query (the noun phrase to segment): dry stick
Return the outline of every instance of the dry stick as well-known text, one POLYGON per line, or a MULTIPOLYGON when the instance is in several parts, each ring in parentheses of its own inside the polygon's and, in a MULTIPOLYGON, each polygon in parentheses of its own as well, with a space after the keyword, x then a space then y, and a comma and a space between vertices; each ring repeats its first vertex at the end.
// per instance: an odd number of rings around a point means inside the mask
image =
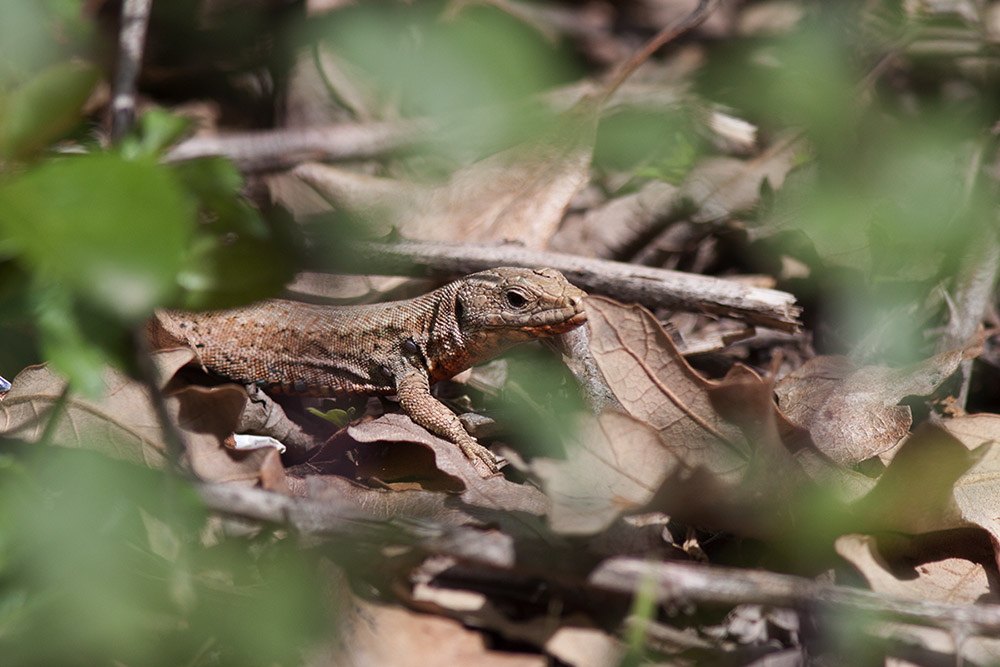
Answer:
MULTIPOLYGON (((694 604, 720 606, 756 604, 811 610, 822 608, 853 613, 871 613, 887 619, 944 628, 966 634, 1000 633, 1000 605, 982 603, 963 605, 912 600, 855 588, 827 584, 801 577, 758 570, 720 567, 686 562, 655 562, 623 556, 605 560, 591 572, 586 583, 594 588, 631 597, 644 586, 653 583, 656 602, 667 607, 694 604)), ((459 558, 470 567, 498 568, 535 577, 559 579, 560 575, 551 569, 551 559, 540 561, 515 556, 513 542, 504 536, 465 527, 446 527, 430 521, 387 521, 368 515, 347 502, 339 503, 335 500, 294 497, 262 490, 219 483, 202 483, 197 488, 206 505, 214 511, 251 520, 288 526, 304 534, 385 540, 417 546, 427 552, 459 558)))
POLYGON ((448 527, 426 520, 401 517, 399 521, 381 519, 363 511, 349 501, 333 497, 320 499, 289 496, 256 488, 240 487, 227 483, 202 483, 197 485, 197 491, 208 508, 223 514, 292 528, 302 534, 352 538, 354 544, 371 543, 381 546, 388 544, 407 544, 419 546, 428 552, 445 554, 497 568, 511 568, 515 562, 511 538, 497 532, 488 532, 468 527, 448 527))
MULTIPOLYGON (((949 321, 937 345, 938 352, 956 349, 966 346, 980 325, 996 299, 996 289, 1000 275, 1000 238, 993 225, 983 225, 965 247, 963 255, 945 297, 950 311, 949 321)), ((975 191, 982 178, 985 146, 981 143, 970 160, 965 173, 962 206, 952 216, 958 219, 968 215, 975 191)), ((968 399, 972 373, 972 359, 964 359, 960 366, 961 385, 958 391, 957 404, 964 409, 968 399)), ((990 183, 994 191, 997 184, 990 183)), ((991 139, 995 150, 996 141, 991 139)))
POLYGON ((966 605, 913 600, 871 591, 827 584, 800 577, 757 570, 708 566, 684 562, 651 562, 628 557, 616 557, 601 563, 589 576, 588 583, 602 589, 631 595, 648 581, 655 586, 653 594, 658 603, 669 606, 690 603, 725 605, 752 603, 803 609, 824 607, 857 613, 872 613, 917 624, 948 628, 963 633, 995 633, 1000 631, 1000 605, 979 603, 966 605))
POLYGON ((583 289, 625 301, 641 303, 651 308, 665 307, 737 317, 756 324, 790 332, 797 331, 799 308, 794 305, 795 296, 783 291, 747 286, 735 281, 694 274, 565 254, 528 250, 514 245, 494 246, 403 241, 396 243, 357 242, 346 243, 339 253, 348 263, 343 269, 369 273, 402 274, 445 277, 470 273, 498 266, 551 267, 561 271, 572 282, 583 289))
POLYGON ((134 119, 136 102, 136 84, 141 64, 151 8, 152 0, 125 0, 122 6, 121 25, 119 36, 119 54, 112 101, 112 122, 111 135, 113 141, 118 141, 130 128, 134 119))
POLYGON ((220 155, 232 159, 242 171, 259 171, 286 168, 302 162, 316 160, 348 160, 372 158, 393 150, 404 148, 420 138, 429 125, 425 121, 395 122, 348 123, 325 126, 227 134, 219 136, 196 136, 177 145, 165 157, 166 162, 172 162, 208 156, 220 155))

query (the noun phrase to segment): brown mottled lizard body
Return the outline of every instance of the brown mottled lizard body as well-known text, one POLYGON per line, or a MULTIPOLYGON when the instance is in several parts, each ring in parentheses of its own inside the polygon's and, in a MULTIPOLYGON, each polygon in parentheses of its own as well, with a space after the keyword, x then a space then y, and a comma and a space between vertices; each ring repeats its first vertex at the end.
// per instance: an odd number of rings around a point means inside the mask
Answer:
POLYGON ((283 393, 342 396, 362 394, 375 395, 397 394, 403 410, 420 426, 457 444, 470 459, 479 458, 495 471, 495 457, 466 431, 456 415, 430 394, 430 384, 453 376, 470 367, 489 360, 518 342, 560 334, 584 322, 583 293, 553 269, 498 268, 469 275, 415 299, 370 305, 338 307, 314 305, 271 299, 245 308, 199 313, 164 311, 156 319, 162 329, 155 340, 162 348, 165 340, 190 345, 208 370, 236 381, 262 386, 265 390, 283 393))

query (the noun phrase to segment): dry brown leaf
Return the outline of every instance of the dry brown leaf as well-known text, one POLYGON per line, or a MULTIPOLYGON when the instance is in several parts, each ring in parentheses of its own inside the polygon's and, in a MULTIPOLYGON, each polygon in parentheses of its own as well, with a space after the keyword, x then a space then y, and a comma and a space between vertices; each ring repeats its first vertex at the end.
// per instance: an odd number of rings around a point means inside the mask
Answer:
POLYGON ((373 225, 372 231, 377 234, 386 233, 395 228, 406 230, 406 221, 414 212, 428 206, 433 190, 427 187, 389 178, 377 177, 317 162, 306 162, 295 167, 291 172, 291 176, 278 174, 267 179, 273 197, 283 204, 291 205, 293 213, 307 215, 329 210, 330 205, 349 211, 360 219, 373 225), (326 201, 324 205, 315 200, 320 197, 326 201))
POLYGON ((1000 443, 1000 415, 990 414, 977 414, 945 420, 941 424, 944 429, 969 449, 981 454, 972 466, 955 484, 954 499, 961 517, 964 521, 983 528, 989 534, 1000 564, 1000 443))
POLYGON ((962 558, 947 558, 921 563, 914 567, 915 577, 907 576, 903 578, 894 573, 879 551, 875 538, 867 535, 852 534, 839 537, 835 543, 836 552, 849 562, 863 575, 873 591, 915 600, 934 601, 955 604, 973 604, 982 597, 990 595, 990 585, 986 570, 982 564, 962 558))
POLYGON ((549 519, 552 529, 562 534, 593 534, 605 529, 622 513, 640 508, 649 503, 671 472, 681 466, 674 452, 663 446, 656 432, 630 416, 608 410, 596 418, 583 414, 578 431, 583 437, 569 449, 567 460, 536 458, 531 465, 532 471, 539 477, 552 504, 549 519))
POLYGON ((876 532, 885 530, 913 534, 943 530, 969 525, 962 520, 954 498, 957 485, 976 463, 983 451, 972 452, 959 441, 937 425, 925 424, 919 428, 902 444, 892 461, 871 491, 854 506, 860 522, 858 532, 876 532))
POLYGON ((611 390, 628 415, 605 411, 595 422, 588 418, 579 430, 583 438, 564 461, 537 459, 531 465, 554 502, 550 522, 559 533, 594 533, 607 527, 622 513, 650 505, 689 521, 729 528, 743 534, 771 534, 785 521, 794 496, 807 479, 797 460, 807 454, 820 459, 807 439, 780 422, 768 386, 750 369, 740 369, 720 383, 703 379, 686 363, 657 321, 644 309, 599 298, 586 299, 592 353, 611 390))
POLYGON ((862 533, 886 530, 914 534, 972 526, 983 529, 990 536, 995 555, 1000 563, 1000 450, 996 437, 1000 431, 1000 415, 982 414, 943 420, 936 426, 926 425, 917 430, 903 444, 873 490, 856 505, 857 514, 862 520, 862 533))
POLYGON ((913 366, 897 369, 880 366, 857 368, 845 357, 833 356, 816 357, 783 379, 775 388, 783 414, 793 423, 808 430, 817 448, 839 463, 850 466, 887 451, 899 443, 909 430, 912 420, 909 407, 897 405, 903 397, 911 395, 922 396, 930 393, 955 371, 962 360, 962 352, 954 351, 938 355, 913 366))
POLYGON ((766 178, 772 188, 779 189, 802 147, 799 141, 783 141, 773 146, 758 157, 746 161, 728 157, 714 157, 703 160, 690 172, 681 188, 681 197, 693 202, 698 210, 690 218, 696 222, 705 222, 722 219, 750 210, 758 201, 762 184, 766 178))
POLYGON ((347 618, 340 626, 343 630, 339 650, 331 650, 321 664, 347 664, 362 667, 380 667, 384 665, 424 667, 463 665, 481 665, 487 667, 544 667, 546 660, 543 656, 487 650, 481 633, 466 628, 457 621, 428 614, 417 613, 398 606, 371 603, 353 595, 347 618))
MULTIPOLYGON (((104 375, 105 393, 100 397, 92 399, 73 394, 67 395, 65 407, 52 433, 52 442, 63 446, 93 449, 119 459, 152 467, 163 467, 167 460, 162 432, 145 387, 109 368, 104 375)), ((51 412, 67 387, 65 381, 51 371, 47 365, 27 367, 13 379, 11 391, 0 405, 0 431, 9 437, 15 437, 34 442, 41 438, 52 416, 51 412)), ((169 356, 172 361, 190 360, 192 356, 177 353, 169 356)))
POLYGON ((572 198, 588 180, 598 113, 593 104, 581 104, 563 115, 559 136, 542 141, 523 144, 484 159, 454 173, 447 184, 430 190, 390 180, 358 175, 317 164, 302 165, 293 172, 336 205, 361 208, 366 216, 376 209, 407 237, 419 240, 518 241, 530 249, 544 249, 558 226, 572 198))
MULTIPOLYGON (((167 445, 149 395, 143 385, 109 368, 105 373, 106 392, 99 398, 89 399, 71 393, 67 397, 65 411, 59 418, 53 434, 53 444, 93 449, 122 460, 154 467, 164 467, 167 461, 167 445)), ((269 468, 272 487, 281 489, 281 476, 273 469, 275 452, 264 450, 243 453, 231 451, 222 443, 233 431, 246 401, 246 393, 234 384, 211 388, 188 387, 163 398, 168 413, 175 423, 185 446, 185 459, 195 474, 206 481, 259 481, 265 466, 269 468)), ((0 406, 0 432, 34 442, 40 437, 49 421, 49 411, 63 392, 66 383, 44 366, 34 366, 24 370, 15 380, 11 393, 0 406)), ((171 349, 152 354, 163 387, 174 373, 194 358, 190 350, 171 349)))
MULTIPOLYGON (((955 604, 973 604, 985 597, 992 596, 988 573, 982 564, 962 558, 947 558, 921 563, 912 569, 916 576, 895 574, 879 552, 874 537, 853 534, 840 537, 835 544, 836 552, 848 561, 863 575, 874 592, 920 601, 928 601, 955 604)), ((880 636, 892 637, 948 655, 958 653, 973 664, 995 664, 1000 658, 1000 639, 971 637, 956 646, 953 637, 943 630, 888 623, 880 623, 872 629, 880 636)))
POLYGON ((485 159, 455 173, 447 185, 434 191, 426 208, 417 212, 403 227, 405 235, 424 240, 455 240, 456 234, 463 240, 476 242, 517 240, 530 249, 544 249, 555 232, 572 198, 587 183, 596 129, 597 109, 582 105, 565 114, 564 122, 568 128, 557 139, 544 143, 521 145, 485 159))
MULTIPOLYGON (((271 448, 240 452, 225 446, 224 440, 233 433, 247 400, 246 392, 237 385, 227 384, 216 387, 189 386, 173 393, 167 399, 168 405, 177 406, 178 424, 185 434, 186 460, 195 474, 205 481, 257 484, 268 466, 273 466, 277 451, 271 448), (186 434, 198 434, 194 438, 186 434)), ((283 473, 277 476, 272 468, 268 474, 269 484, 274 490, 285 490, 278 480, 283 478, 283 473)))
POLYGON ((400 414, 388 414, 376 420, 348 427, 348 435, 359 443, 387 442, 392 443, 415 443, 430 449, 433 453, 437 468, 443 473, 461 482, 464 488, 461 493, 461 500, 469 506, 513 512, 524 512, 538 516, 544 515, 548 510, 548 500, 538 490, 526 485, 514 483, 499 475, 484 478, 474 463, 467 458, 455 444, 433 435, 413 422, 408 416, 400 414))
POLYGON ((751 449, 739 427, 723 419, 713 405, 708 392, 719 385, 703 378, 686 363, 667 334, 651 314, 642 307, 622 305, 608 299, 589 297, 586 301, 592 353, 609 386, 622 406, 631 416, 655 430, 663 442, 682 451, 687 468, 703 467, 726 482, 740 479, 751 454, 751 449))
POLYGON ((569 215, 552 239, 551 250, 573 254, 591 255, 602 258, 620 257, 623 249, 629 247, 638 239, 649 235, 649 230, 662 223, 680 203, 679 190, 677 186, 661 181, 651 181, 643 186, 639 191, 622 196, 590 209, 583 213, 569 215))

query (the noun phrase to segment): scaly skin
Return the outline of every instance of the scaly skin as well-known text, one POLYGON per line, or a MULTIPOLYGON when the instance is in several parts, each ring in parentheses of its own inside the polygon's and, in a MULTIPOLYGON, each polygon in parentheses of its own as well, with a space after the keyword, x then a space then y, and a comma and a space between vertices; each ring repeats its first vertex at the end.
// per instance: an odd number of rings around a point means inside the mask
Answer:
POLYGON ((335 396, 397 394, 402 409, 418 424, 458 445, 467 457, 484 461, 491 471, 497 471, 495 456, 466 431, 455 414, 430 394, 430 385, 491 359, 519 342, 561 334, 585 322, 583 291, 568 283, 561 273, 552 269, 499 268, 472 274, 415 299, 370 305, 340 307, 320 306, 282 300, 270 300, 239 309, 201 313, 162 311, 156 317, 162 331, 154 336, 156 344, 179 343, 193 347, 206 369, 242 383, 256 384, 271 392, 335 396))

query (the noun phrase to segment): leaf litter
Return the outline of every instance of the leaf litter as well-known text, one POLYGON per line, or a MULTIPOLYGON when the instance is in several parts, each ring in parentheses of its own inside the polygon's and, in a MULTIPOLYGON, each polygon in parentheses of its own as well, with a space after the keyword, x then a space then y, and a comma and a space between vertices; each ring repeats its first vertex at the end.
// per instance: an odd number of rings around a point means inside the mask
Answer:
MULTIPOLYGON (((726 352, 684 356, 661 323, 673 314, 588 297, 588 348, 611 397, 599 411, 559 414, 561 430, 575 434, 565 454, 513 458, 502 476, 485 477, 451 444, 430 434, 393 409, 364 416, 343 430, 324 422, 322 444, 300 460, 282 460, 276 451, 237 452, 227 445, 248 400, 244 389, 231 385, 199 387, 174 376, 192 355, 176 350, 154 354, 166 391, 162 402, 183 443, 179 467, 203 482, 265 489, 289 501, 316 501, 358 523, 392 527, 394 536, 371 551, 362 581, 394 605, 346 595, 358 631, 327 646, 326 662, 429 664, 473 660, 478 664, 635 664, 638 655, 695 664, 698 656, 747 664, 760 657, 803 664, 809 652, 837 652, 800 634, 811 611, 759 585, 767 568, 794 573, 806 584, 821 576, 851 583, 850 568, 874 591, 897 599, 954 605, 965 610, 995 602, 1000 548, 1000 415, 940 411, 940 402, 956 396, 953 374, 972 352, 924 353, 909 365, 858 364, 850 354, 812 353, 838 346, 800 336, 793 341, 812 358, 791 368, 758 332, 726 352), (701 581, 703 597, 643 607, 644 601, 669 599, 668 585, 642 581, 640 559, 705 563, 701 581), (730 582, 743 577, 740 591, 712 589, 726 564, 730 582), (712 621, 695 615, 720 607, 732 614, 712 621), (624 588, 613 582, 623 572, 636 577, 624 588), (890 549, 896 539, 914 548, 890 549)), ((790 229, 756 225, 807 151, 797 139, 743 147, 756 157, 700 156, 680 187, 655 179, 617 193, 633 174, 599 174, 593 153, 602 110, 585 104, 557 120, 567 125, 559 137, 512 147, 453 170, 445 181, 432 186, 315 163, 301 164, 292 172, 326 198, 306 201, 308 212, 343 209, 373 217, 415 239, 493 242, 516 240, 535 249, 581 241, 568 233, 575 215, 594 241, 571 246, 576 253, 608 256, 636 246, 677 222, 708 227, 705 236, 678 235, 692 245, 668 250, 674 262, 719 268, 735 235, 763 242, 790 229)), ((161 469, 174 463, 155 400, 141 383, 108 370, 102 398, 80 398, 44 366, 21 371, 0 407, 0 429, 7 438, 97 449, 110 456, 161 469)), ((977 663, 997 661, 996 640, 973 636, 957 643, 945 631, 889 620, 888 614, 865 630, 866 635, 977 663)), ((805 235, 813 255, 781 249, 780 265, 822 285, 838 253, 821 251, 839 235, 805 235)), ((265 178, 277 199, 292 209, 306 198, 281 175, 265 178)), ((765 5, 795 26, 801 11, 781 8, 789 3, 761 3, 729 12, 745 17, 765 5)), ((729 324, 700 312, 693 328, 706 337, 729 324)), ((852 232, 840 238, 855 259, 867 252, 852 232)), ((318 520, 311 538, 345 535, 318 520)), ((879 237, 879 209, 871 231, 875 249, 892 246, 879 237)), ((560 22, 547 15, 531 19, 558 33, 560 22)), ((937 265, 920 265, 921 278, 939 274, 937 265)), ((516 3, 495 3, 517 18, 516 3)))

